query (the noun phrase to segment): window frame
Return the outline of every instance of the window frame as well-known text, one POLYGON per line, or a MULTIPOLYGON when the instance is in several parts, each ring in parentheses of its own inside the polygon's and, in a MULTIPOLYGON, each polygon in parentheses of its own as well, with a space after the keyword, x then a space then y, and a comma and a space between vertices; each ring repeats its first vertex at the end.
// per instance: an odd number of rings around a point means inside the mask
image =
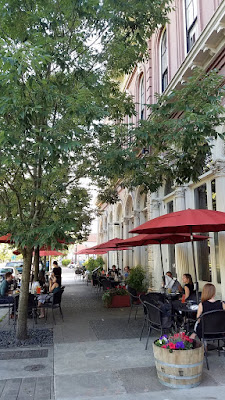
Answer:
POLYGON ((139 79, 139 113, 139 120, 144 120, 145 118, 145 92, 144 77, 144 73, 142 73, 139 79))
POLYGON ((197 39, 197 0, 189 0, 191 1, 193 5, 195 2, 196 14, 196 15, 192 22, 190 26, 188 28, 187 13, 188 8, 187 5, 187 0, 184 0, 184 4, 185 22, 186 42, 186 48, 187 54, 189 53, 197 39), (190 47, 190 34, 192 30, 195 26, 196 28, 196 35, 195 42, 190 47))
POLYGON ((168 53, 168 40, 167 29, 166 27, 162 30, 160 40, 160 83, 161 93, 163 93, 166 89, 168 87, 169 81, 168 76, 169 76, 168 72, 169 72, 168 53), (163 67, 163 63, 162 61, 163 55, 165 55, 166 61, 166 67, 163 71, 162 65, 163 67), (162 46, 164 38, 165 38, 166 49, 164 53, 162 51, 162 46), (167 83, 165 86, 164 82, 164 78, 167 77, 167 83))

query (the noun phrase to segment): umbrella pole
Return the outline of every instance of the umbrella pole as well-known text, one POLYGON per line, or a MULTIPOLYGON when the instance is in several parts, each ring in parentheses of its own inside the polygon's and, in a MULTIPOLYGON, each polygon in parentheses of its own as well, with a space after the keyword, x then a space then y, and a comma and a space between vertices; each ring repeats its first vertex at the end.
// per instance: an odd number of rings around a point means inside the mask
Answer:
POLYGON ((160 248, 160 252, 161 260, 161 264, 163 276, 164 276, 164 272, 163 261, 162 250, 162 246, 161 241, 159 242, 160 248))
POLYGON ((197 272, 195 259, 194 244, 193 238, 192 227, 190 227, 191 240, 192 250, 193 261, 195 277, 196 291, 196 299, 198 305, 199 299, 199 286, 197 276, 197 272))

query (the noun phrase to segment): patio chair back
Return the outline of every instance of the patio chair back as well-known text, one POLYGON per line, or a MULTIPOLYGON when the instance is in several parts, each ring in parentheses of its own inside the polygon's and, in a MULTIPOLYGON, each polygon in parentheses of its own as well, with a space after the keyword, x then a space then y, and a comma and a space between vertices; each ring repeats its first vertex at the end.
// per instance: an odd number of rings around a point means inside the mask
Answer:
POLYGON ((105 291, 111 289, 112 289, 112 285, 110 281, 111 280, 105 279, 101 279, 101 284, 104 292, 105 291))
POLYGON ((147 301, 144 301, 144 303, 146 307, 148 317, 148 321, 152 329, 154 329, 162 331, 162 312, 159 307, 147 301))
POLYGON ((225 336, 225 310, 221 309, 222 310, 215 310, 203 313, 200 318, 201 330, 202 336, 202 340, 204 345, 205 351, 205 355, 207 368, 209 371, 209 366, 208 362, 207 351, 206 345, 207 341, 215 340, 218 342, 217 349, 220 356, 220 340, 222 340, 224 344, 225 336))
POLYGON ((201 316, 202 332, 202 336, 203 340, 212 339, 212 338, 216 340, 217 339, 225 338, 225 310, 220 309, 222 310, 215 310, 204 313, 201 316))
POLYGON ((61 288, 61 290, 53 294, 53 305, 59 305, 61 304, 62 294, 64 291, 65 290, 61 288))

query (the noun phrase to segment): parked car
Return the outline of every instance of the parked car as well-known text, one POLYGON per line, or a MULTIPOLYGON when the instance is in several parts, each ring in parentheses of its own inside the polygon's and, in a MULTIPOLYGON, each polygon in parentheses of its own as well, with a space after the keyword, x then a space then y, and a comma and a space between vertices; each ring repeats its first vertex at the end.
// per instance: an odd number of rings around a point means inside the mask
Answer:
POLYGON ((7 267, 9 268, 3 267, 1 267, 0 270, 0 282, 2 282, 4 278, 6 273, 8 272, 12 272, 13 275, 15 272, 14 268, 12 267, 7 267))
MULTIPOLYGON (((23 260, 19 260, 21 261, 14 261, 8 262, 6 263, 4 268, 7 269, 12 268, 12 271, 9 272, 12 272, 16 280, 20 280, 22 276, 23 266, 23 260)), ((8 272, 7 270, 6 272, 8 272)))

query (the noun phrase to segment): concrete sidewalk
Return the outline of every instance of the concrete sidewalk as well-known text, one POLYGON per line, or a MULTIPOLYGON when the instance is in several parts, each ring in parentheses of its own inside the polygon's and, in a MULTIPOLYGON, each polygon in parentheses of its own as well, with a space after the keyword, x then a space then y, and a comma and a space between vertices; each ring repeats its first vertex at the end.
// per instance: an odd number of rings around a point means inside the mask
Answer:
MULTIPOLYGON (((136 322, 133 316, 129 325, 127 322, 129 309, 108 309, 103 307, 101 298, 90 285, 88 287, 78 276, 75 281, 74 271, 66 268, 63 272, 63 283, 66 287, 63 295, 62 306, 64 317, 63 323, 59 311, 55 311, 57 323, 54 327, 50 314, 46 325, 44 320, 38 320, 38 328, 54 328, 54 346, 16 348, 0 350, 0 400, 103 400, 103 395, 105 400, 180 400, 182 395, 182 400, 224 400, 225 386, 225 358, 223 354, 219 358, 215 352, 210 352, 209 357, 210 372, 204 367, 203 381, 200 386, 194 389, 178 390, 170 390, 159 383, 156 373, 152 351, 152 343, 156 336, 150 339, 147 352, 145 349, 146 337, 140 342, 139 337, 143 318, 141 308, 136 322)), ((3 320, 1 324, 7 325, 7 320, 3 320)))
POLYGON ((152 350, 153 337, 149 343, 148 350, 145 352, 145 338, 140 342, 139 337, 142 321, 141 313, 137 320, 132 319, 128 326, 127 321, 129 309, 107 309, 102 306, 101 298, 96 295, 95 290, 78 279, 74 281, 74 272, 70 270, 64 270, 63 282, 66 286, 63 300, 64 324, 58 323, 54 330, 54 369, 55 391, 56 400, 100 400, 104 399, 109 400, 178 400, 182 396, 183 400, 189 399, 196 400, 202 399, 215 400, 223 400, 225 390, 225 358, 223 354, 219 358, 215 352, 211 352, 209 357, 210 371, 204 368, 203 380, 200 386, 196 388, 183 390, 172 390, 161 385, 157 379, 152 350))

